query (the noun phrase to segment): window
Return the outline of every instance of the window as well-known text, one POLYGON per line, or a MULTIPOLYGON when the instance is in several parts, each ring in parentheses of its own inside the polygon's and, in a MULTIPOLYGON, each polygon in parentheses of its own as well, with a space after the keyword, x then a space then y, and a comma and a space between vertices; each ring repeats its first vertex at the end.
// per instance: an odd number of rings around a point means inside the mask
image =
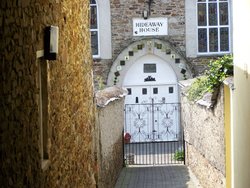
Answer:
POLYGON ((129 95, 133 94, 132 93, 132 89, 131 88, 127 88, 128 94, 129 95))
POLYGON ((156 64, 144 64, 144 73, 156 73, 156 64))
POLYGON ((147 94, 147 88, 142 88, 142 94, 145 95, 147 94))
POLYGON ((230 51, 230 37, 229 14, 229 5, 228 0, 198 0, 197 4, 198 32, 198 53, 201 54, 227 53, 230 51))
POLYGON ((169 87, 169 91, 170 95, 172 93, 174 93, 174 88, 173 87, 169 87))
POLYGON ((98 57, 100 53, 99 52, 99 34, 98 17, 98 7, 96 1, 97 0, 90 0, 90 23, 91 39, 91 43, 92 53, 93 57, 98 57))
POLYGON ((158 94, 158 88, 153 88, 153 94, 158 94))

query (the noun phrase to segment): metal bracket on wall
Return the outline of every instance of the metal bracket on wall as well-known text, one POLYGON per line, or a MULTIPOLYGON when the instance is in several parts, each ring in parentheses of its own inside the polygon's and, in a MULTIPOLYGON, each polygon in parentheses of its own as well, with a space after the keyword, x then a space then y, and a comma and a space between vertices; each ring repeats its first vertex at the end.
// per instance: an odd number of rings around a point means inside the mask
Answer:
POLYGON ((147 4, 148 3, 149 16, 151 12, 151 5, 153 1, 154 0, 148 0, 147 4))

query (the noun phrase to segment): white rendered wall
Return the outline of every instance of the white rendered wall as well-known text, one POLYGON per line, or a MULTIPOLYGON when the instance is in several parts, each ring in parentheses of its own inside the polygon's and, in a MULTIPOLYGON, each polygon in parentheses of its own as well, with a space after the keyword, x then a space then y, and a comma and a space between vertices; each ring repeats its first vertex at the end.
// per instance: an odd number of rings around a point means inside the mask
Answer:
POLYGON ((189 57, 197 57, 197 36, 197 17, 196 15, 197 11, 196 9, 197 5, 196 0, 186 0, 185 4, 185 8, 186 26, 186 56, 189 57))
POLYGON ((127 72, 125 76, 123 84, 124 86, 133 85, 151 85, 162 84, 177 83, 177 78, 174 71, 173 70, 170 65, 169 65, 160 58, 157 57, 153 55, 145 55, 137 60, 130 68, 127 72), (143 70, 143 65, 146 64, 153 64, 151 63, 156 64, 157 68, 156 73, 144 73, 143 70), (144 79, 149 75, 156 79, 156 81, 150 82, 144 82, 144 79))
POLYGON ((111 38, 111 17, 110 4, 110 0, 98 0, 97 2, 98 6, 99 16, 99 36, 100 54, 100 58, 103 59, 111 59, 112 57, 111 38))
POLYGON ((250 52, 250 0, 233 0, 233 33, 234 55, 234 86, 235 88, 233 92, 233 146, 232 150, 233 154, 232 161, 233 162, 232 167, 232 188, 250 188, 250 145, 249 147, 250 139, 250 101, 249 97, 250 91, 250 60, 249 56, 250 52))

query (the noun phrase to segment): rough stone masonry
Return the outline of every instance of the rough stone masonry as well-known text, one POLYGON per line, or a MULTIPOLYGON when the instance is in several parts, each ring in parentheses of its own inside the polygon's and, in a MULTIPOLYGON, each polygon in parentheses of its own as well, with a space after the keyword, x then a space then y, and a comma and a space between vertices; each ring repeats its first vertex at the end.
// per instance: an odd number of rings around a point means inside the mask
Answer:
POLYGON ((218 95, 217 104, 212 108, 207 108, 198 104, 189 101, 185 95, 181 95, 182 115, 181 120, 183 124, 185 137, 186 147, 186 163, 191 169, 199 180, 202 186, 209 188, 215 187, 220 188, 225 187, 225 181, 226 177, 225 170, 225 150, 224 115, 224 92, 222 86, 218 95))
POLYGON ((1 0, 0 5, 0 83, 0 95, 1 99, 0 108, 0 116, 1 154, 0 181, 2 187, 84 187, 88 188, 95 187, 93 150, 92 145, 94 120, 92 80, 92 61, 90 49, 89 18, 89 0, 24 0, 20 1, 14 0, 1 0), (43 117, 43 122, 48 122, 45 130, 47 142, 48 155, 46 160, 48 164, 46 168, 42 168, 43 159, 41 158, 42 146, 40 105, 41 97, 40 93, 41 87, 39 83, 39 68, 46 66, 47 87, 44 89, 48 99, 47 117, 43 117), (37 52, 43 50, 44 27, 51 25, 59 26, 59 53, 56 61, 47 61, 42 58, 37 59, 37 52))

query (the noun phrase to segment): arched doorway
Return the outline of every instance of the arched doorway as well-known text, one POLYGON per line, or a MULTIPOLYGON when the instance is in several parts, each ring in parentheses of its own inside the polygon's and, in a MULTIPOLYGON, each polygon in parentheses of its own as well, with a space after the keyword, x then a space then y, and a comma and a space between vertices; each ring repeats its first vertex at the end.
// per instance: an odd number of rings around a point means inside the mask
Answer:
POLYGON ((130 67, 134 65, 136 61, 144 56, 153 55, 161 59, 169 65, 175 73, 178 81, 185 79, 192 78, 192 73, 190 65, 182 54, 170 44, 168 42, 157 39, 144 39, 135 42, 131 44, 121 52, 113 63, 108 76, 107 85, 110 86, 115 85, 122 86, 127 72, 130 68, 130 67))
POLYGON ((160 58, 154 55, 145 55, 137 60, 130 68, 125 75, 123 83, 123 87, 128 90, 128 94, 125 99, 125 132, 130 134, 131 138, 130 142, 140 142, 163 141, 171 141, 178 140, 180 127, 179 129, 179 103, 177 79, 175 73, 169 65, 160 58))
POLYGON ((129 69, 126 73, 123 82, 122 86, 128 89, 129 93, 126 99, 125 104, 135 104, 150 103, 153 98, 155 103, 167 102, 168 103, 179 103, 178 96, 177 78, 175 73, 168 63, 165 62, 160 58, 154 55, 149 54, 141 57, 136 61, 134 63, 129 69))
POLYGON ((124 111, 125 111, 124 117, 125 147, 125 158, 128 164, 164 164, 183 163, 175 159, 173 157, 175 152, 183 151, 183 147, 182 132, 180 128, 180 111, 179 98, 178 81, 192 77, 191 72, 185 58, 168 43, 157 39, 145 39, 132 44, 123 51, 114 62, 109 74, 108 85, 117 85, 125 88, 129 91, 125 99, 124 111))

